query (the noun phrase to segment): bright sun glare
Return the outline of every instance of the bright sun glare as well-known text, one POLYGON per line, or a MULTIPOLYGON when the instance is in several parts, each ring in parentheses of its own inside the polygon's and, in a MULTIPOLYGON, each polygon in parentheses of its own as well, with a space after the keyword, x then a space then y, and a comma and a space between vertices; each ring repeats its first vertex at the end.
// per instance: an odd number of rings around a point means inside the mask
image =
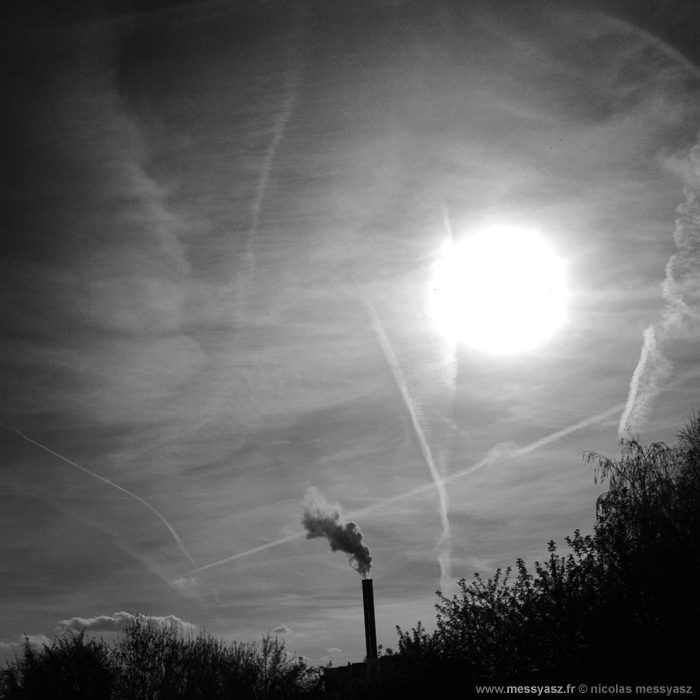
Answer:
POLYGON ((431 289, 431 313, 440 330, 454 340, 484 351, 496 354, 512 354, 531 350, 546 340, 565 321, 566 293, 563 262, 537 233, 514 226, 497 225, 484 228, 456 243, 449 243, 434 267, 431 289))

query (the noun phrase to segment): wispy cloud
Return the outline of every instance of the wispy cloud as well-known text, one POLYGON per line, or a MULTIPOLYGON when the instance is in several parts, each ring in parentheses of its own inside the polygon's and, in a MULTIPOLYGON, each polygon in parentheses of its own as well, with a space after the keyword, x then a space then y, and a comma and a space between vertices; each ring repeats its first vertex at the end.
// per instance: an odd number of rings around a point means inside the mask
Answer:
POLYGON ((668 260, 662 291, 665 304, 661 320, 646 329, 640 359, 632 377, 628 399, 619 424, 620 435, 629 429, 636 431, 650 415, 654 401, 673 374, 672 358, 675 344, 700 340, 700 186, 700 144, 696 144, 690 152, 686 168, 679 168, 678 160, 674 162, 674 168, 685 175, 685 203, 678 208, 679 216, 675 223, 674 240, 677 252, 668 260))
POLYGON ((674 63, 688 73, 696 78, 700 79, 700 68, 691 61, 679 51, 658 36, 632 23, 611 15, 602 13, 594 13, 594 17, 596 16, 601 19, 604 24, 612 28, 621 34, 625 34, 637 37, 644 44, 652 46, 667 57, 674 63))

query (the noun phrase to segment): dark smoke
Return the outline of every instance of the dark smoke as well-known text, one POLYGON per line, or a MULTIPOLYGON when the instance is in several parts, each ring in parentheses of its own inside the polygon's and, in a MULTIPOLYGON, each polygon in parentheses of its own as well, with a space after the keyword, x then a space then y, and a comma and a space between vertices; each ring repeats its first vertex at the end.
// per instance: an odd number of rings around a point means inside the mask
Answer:
POLYGON ((341 518, 339 506, 327 503, 321 494, 314 488, 310 488, 304 498, 302 523, 307 532, 307 539, 324 537, 329 541, 332 551, 342 551, 349 555, 349 564, 366 578, 371 574, 372 558, 368 547, 363 541, 363 535, 357 524, 353 522, 344 522, 341 518))

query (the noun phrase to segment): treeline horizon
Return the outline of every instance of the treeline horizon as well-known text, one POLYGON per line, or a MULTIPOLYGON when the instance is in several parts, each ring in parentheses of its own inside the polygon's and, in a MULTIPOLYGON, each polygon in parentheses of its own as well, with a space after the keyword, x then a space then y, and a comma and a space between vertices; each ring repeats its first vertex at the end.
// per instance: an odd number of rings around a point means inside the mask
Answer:
POLYGON ((459 580, 458 593, 450 598, 437 592, 435 632, 428 632, 420 621, 407 632, 397 626, 397 651, 385 650, 376 667, 360 672, 331 674, 285 652, 284 641, 268 634, 257 642, 227 644, 208 635, 186 636, 173 625, 160 626, 142 616, 135 617, 114 643, 87 638, 84 631, 70 631, 39 650, 26 641, 21 654, 0 671, 0 700, 31 700, 42 698, 81 700, 215 700, 222 698, 261 700, 284 698, 397 698, 426 693, 437 699, 473 692, 476 684, 607 684, 689 686, 696 680, 700 650, 700 418, 694 413, 671 447, 663 443, 642 444, 637 436, 621 439, 621 458, 611 459, 590 451, 584 458, 595 466, 594 480, 608 484, 608 490, 597 499, 594 534, 583 536, 579 530, 564 539, 571 553, 560 555, 553 540, 548 543, 549 558, 529 571, 522 559, 486 580, 476 573, 472 581, 459 580))

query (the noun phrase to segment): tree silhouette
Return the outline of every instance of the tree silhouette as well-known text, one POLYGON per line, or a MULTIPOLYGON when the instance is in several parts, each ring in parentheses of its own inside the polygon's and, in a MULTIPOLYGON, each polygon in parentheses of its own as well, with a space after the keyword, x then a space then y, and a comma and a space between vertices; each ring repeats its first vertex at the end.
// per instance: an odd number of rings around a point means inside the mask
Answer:
POLYGON ((595 466, 595 482, 608 482, 608 491, 597 499, 594 535, 584 536, 578 530, 565 540, 571 553, 558 555, 554 541, 548 543, 549 558, 530 574, 521 558, 517 561, 515 579, 511 567, 484 581, 477 573, 471 582, 461 579, 458 593, 450 599, 438 592, 436 632, 428 634, 420 624, 409 632, 399 631, 399 652, 416 668, 432 667, 441 677, 457 674, 475 679, 507 680, 518 679, 571 682, 578 678, 583 682, 661 682, 672 685, 690 684, 699 657, 700 621, 700 419, 694 415, 671 447, 659 442, 645 447, 635 435, 621 440, 621 457, 613 460, 590 451, 583 457, 595 466))
POLYGON ((268 634, 256 642, 227 644, 208 635, 186 636, 174 625, 163 625, 143 616, 135 616, 112 646, 101 640, 87 639, 84 631, 68 631, 51 645, 36 650, 27 640, 22 655, 0 672, 0 700, 213 700, 233 698, 240 700, 288 700, 319 697, 320 692, 320 670, 309 666, 301 660, 288 658, 283 641, 268 634))

